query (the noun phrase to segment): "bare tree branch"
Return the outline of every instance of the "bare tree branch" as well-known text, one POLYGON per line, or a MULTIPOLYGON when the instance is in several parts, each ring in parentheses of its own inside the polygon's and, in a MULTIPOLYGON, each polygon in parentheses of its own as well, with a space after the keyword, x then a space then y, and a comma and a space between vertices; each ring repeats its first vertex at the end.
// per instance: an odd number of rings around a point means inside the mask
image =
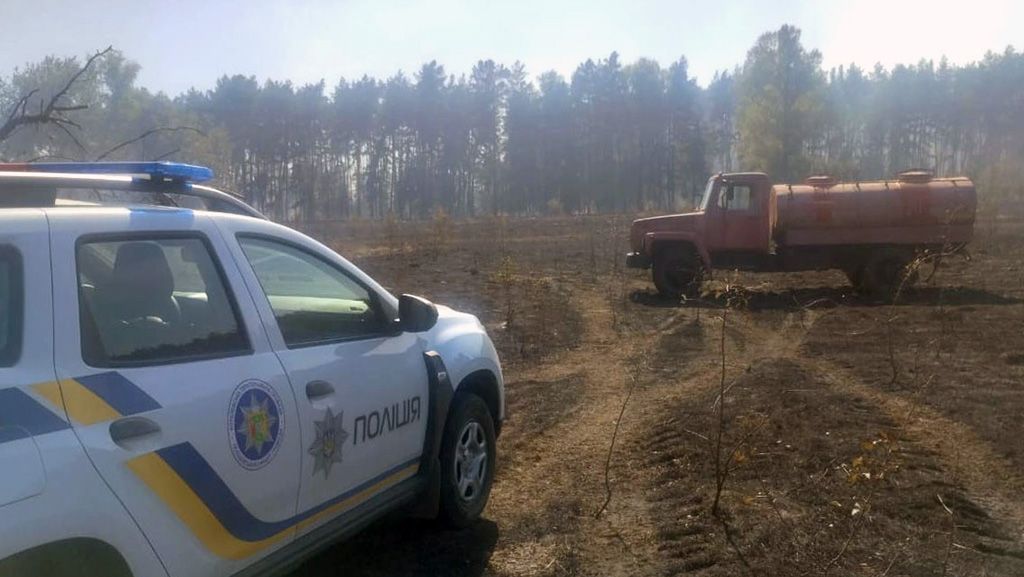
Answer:
POLYGON ((54 122, 53 124, 56 126, 69 137, 78 148, 83 151, 86 150, 84 146, 79 140, 64 123, 60 122, 54 122))
POLYGON ((60 100, 71 88, 74 84, 92 65, 95 61, 109 53, 113 50, 113 46, 109 46, 105 49, 98 52, 89 58, 86 62, 68 81, 61 90, 52 97, 43 113, 47 115, 52 114, 56 109, 60 100))
POLYGON ((37 93, 39 89, 33 89, 26 94, 15 103, 12 107, 7 119, 8 124, 12 122, 16 115, 24 115, 25 108, 29 99, 37 93))
POLYGON ((76 122, 69 119, 62 118, 58 117, 54 117, 52 121, 53 123, 66 126, 70 126, 80 130, 82 129, 81 125, 76 122))
POLYGON ((73 86, 92 66, 96 60, 108 54, 114 49, 110 46, 92 55, 76 73, 70 77, 63 87, 50 98, 48 102, 40 101, 39 113, 29 113, 26 109, 31 98, 38 93, 38 89, 33 89, 19 99, 11 109, 4 124, 0 128, 0 142, 4 141, 16 130, 22 126, 31 125, 55 124, 61 128, 65 134, 69 135, 78 147, 84 149, 80 141, 70 133, 69 126, 81 129, 78 124, 62 115, 63 114, 88 108, 86 104, 74 105, 65 105, 60 103, 73 86))
POLYGON ((152 159, 152 161, 160 161, 165 159, 181 151, 181 147, 177 147, 167 152, 157 156, 152 159))
POLYGON ((166 127, 162 126, 150 129, 131 139, 122 142, 113 147, 96 157, 95 161, 100 161, 105 159, 115 152, 133 144, 141 141, 155 134, 169 132, 191 131, 201 136, 205 137, 206 135, 203 131, 197 128, 189 126, 166 127))

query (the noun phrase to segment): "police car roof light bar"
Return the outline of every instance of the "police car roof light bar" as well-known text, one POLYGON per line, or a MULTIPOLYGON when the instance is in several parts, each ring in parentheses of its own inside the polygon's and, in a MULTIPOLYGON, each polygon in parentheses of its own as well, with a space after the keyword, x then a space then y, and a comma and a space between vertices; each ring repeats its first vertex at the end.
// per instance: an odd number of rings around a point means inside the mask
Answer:
POLYGON ((213 171, 208 167, 160 161, 162 162, 54 162, 32 163, 0 163, 0 171, 111 175, 147 175, 152 181, 165 180, 199 183, 213 179, 213 171))
POLYGON ((238 196, 203 186, 192 186, 198 183, 211 179, 214 175, 211 169, 205 167, 178 163, 160 162, 54 162, 52 163, 0 163, 0 172, 46 173, 50 174, 81 175, 143 175, 153 182, 167 182, 185 185, 172 193, 205 199, 209 210, 246 215, 266 220, 266 216, 247 204, 238 196))

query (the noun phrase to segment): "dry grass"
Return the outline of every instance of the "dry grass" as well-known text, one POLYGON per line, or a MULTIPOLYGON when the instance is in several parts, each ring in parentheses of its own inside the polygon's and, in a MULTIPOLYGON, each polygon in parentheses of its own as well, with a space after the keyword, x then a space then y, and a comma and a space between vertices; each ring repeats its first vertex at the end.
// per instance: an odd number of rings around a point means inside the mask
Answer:
POLYGON ((896 307, 881 306, 853 295, 840 272, 728 276, 743 291, 746 306, 731 310, 725 333, 720 333, 725 296, 712 294, 686 306, 656 298, 646 274, 622 269, 628 217, 492 218, 454 223, 440 215, 431 221, 341 224, 313 231, 396 292, 413 292, 480 316, 496 343, 505 367, 510 418, 500 441, 501 467, 485 523, 459 533, 389 521, 305 566, 306 574, 332 574, 325 568, 343 565, 350 575, 807 575, 1024 575, 1024 419, 1024 226, 1003 223, 972 246, 973 262, 950 261, 927 284, 904 294, 896 307), (715 401, 722 391, 721 344, 725 344, 725 411, 722 446, 732 452, 732 468, 722 488, 720 517, 713 517, 715 401), (611 434, 621 429, 608 473, 612 496, 606 514, 593 518, 605 497, 603 475, 611 434), (633 398, 619 420, 632 368, 645 358, 633 398))

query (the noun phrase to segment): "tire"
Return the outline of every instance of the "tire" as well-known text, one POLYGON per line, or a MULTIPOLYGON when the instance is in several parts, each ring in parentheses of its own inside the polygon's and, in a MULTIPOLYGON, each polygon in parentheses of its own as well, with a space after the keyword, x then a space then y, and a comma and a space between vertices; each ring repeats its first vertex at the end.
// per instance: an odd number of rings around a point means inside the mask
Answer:
POLYGON ((472 394, 458 395, 446 423, 441 448, 441 503, 439 520, 450 527, 459 528, 468 527, 478 520, 487 503, 494 476, 496 453, 496 439, 493 420, 487 405, 480 397, 472 394))
POLYGON ((677 299, 683 296, 693 297, 698 295, 702 274, 699 258, 690 247, 671 247, 663 249, 656 254, 652 269, 653 281, 658 291, 663 297, 677 299))
POLYGON ((844 269, 844 272, 847 278, 854 290, 859 292, 863 290, 864 276, 864 266, 856 266, 844 269))
POLYGON ((862 284, 867 292, 873 296, 886 299, 893 298, 899 290, 907 288, 913 284, 917 279, 916 271, 909 271, 910 259, 908 255, 901 252, 890 250, 882 250, 871 256, 864 268, 862 284))
POLYGON ((41 545, 20 552, 0 560, 0 577, 19 577, 29 575, 44 575, 48 577, 88 577, 99 575, 114 577, 131 577, 132 573, 126 561, 113 546, 93 538, 75 537, 41 545))

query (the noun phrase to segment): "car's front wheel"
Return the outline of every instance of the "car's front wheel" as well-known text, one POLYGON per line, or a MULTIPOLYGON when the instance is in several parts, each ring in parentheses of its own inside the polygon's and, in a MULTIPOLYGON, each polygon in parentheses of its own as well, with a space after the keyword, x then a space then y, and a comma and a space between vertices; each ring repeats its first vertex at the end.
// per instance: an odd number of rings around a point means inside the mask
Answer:
POLYGON ((458 395, 446 425, 441 448, 441 505, 440 516, 443 521, 454 527, 465 527, 478 520, 487 502, 494 475, 496 451, 496 442, 493 419, 485 402, 474 394, 458 395))

